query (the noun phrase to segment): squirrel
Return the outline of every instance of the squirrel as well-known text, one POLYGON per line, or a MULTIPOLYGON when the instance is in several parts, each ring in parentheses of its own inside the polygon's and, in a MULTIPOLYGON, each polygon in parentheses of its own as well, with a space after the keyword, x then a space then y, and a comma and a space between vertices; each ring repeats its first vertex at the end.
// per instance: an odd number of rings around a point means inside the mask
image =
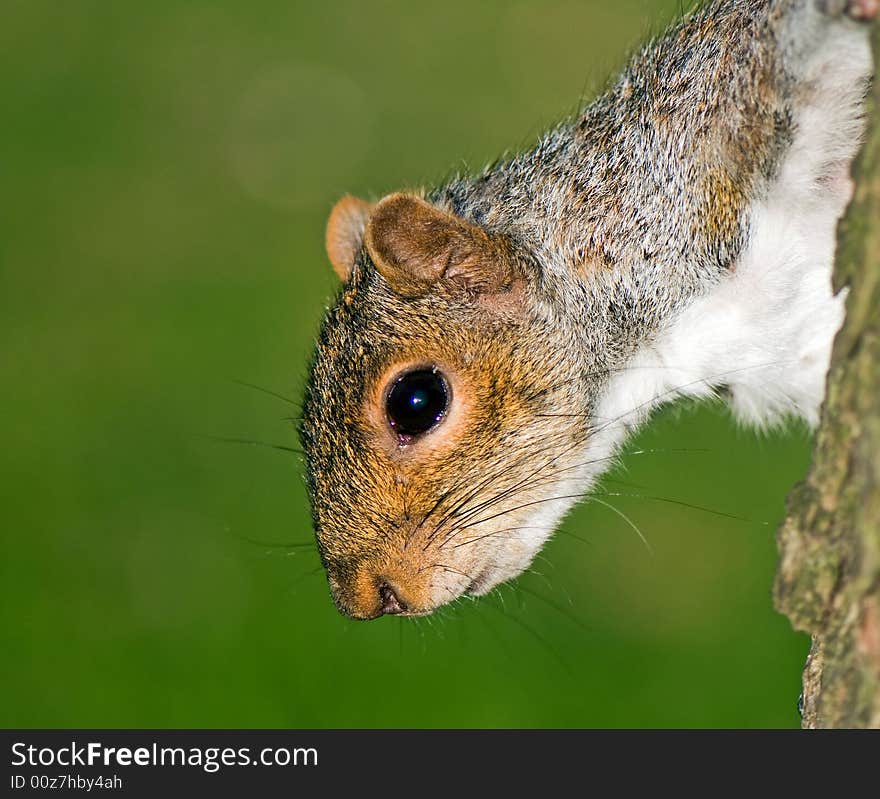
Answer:
POLYGON ((326 252, 343 285, 320 328, 299 426, 318 547, 336 607, 352 619, 371 619, 385 614, 424 615, 464 595, 479 596, 525 570, 559 522, 613 462, 623 442, 658 406, 677 397, 706 397, 723 391, 737 419, 762 427, 794 415, 816 425, 834 336, 843 321, 845 292, 832 293, 836 225, 854 191, 849 171, 863 132, 863 102, 872 71, 870 33, 880 0, 709 0, 639 52, 607 91, 577 115, 544 134, 532 149, 427 190, 389 194, 374 203, 346 196, 332 209, 326 230, 326 252))

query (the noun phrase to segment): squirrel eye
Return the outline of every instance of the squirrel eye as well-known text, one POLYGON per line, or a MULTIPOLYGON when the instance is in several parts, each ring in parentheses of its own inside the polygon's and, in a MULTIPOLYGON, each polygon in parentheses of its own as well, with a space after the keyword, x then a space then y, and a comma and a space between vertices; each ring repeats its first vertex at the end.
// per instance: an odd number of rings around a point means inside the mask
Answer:
POLYGON ((409 438, 425 433, 437 424, 444 416, 448 407, 449 395, 446 381, 436 369, 418 369, 404 374, 395 381, 387 395, 386 404, 387 416, 391 427, 400 437, 409 438))

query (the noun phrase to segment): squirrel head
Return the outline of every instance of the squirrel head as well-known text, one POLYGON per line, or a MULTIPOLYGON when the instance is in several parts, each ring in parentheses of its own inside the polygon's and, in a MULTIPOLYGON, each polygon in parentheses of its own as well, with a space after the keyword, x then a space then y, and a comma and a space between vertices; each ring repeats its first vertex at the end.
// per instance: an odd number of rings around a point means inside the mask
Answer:
POLYGON ((465 594, 479 595, 525 569, 582 486, 574 462, 589 431, 582 380, 544 309, 540 273, 507 237, 487 230, 413 195, 393 194, 372 205, 349 196, 336 205, 328 222, 326 250, 344 286, 323 322, 305 397, 301 434, 318 545, 337 607, 350 617, 367 619, 386 613, 422 615, 465 594), (584 415, 552 413, 559 406, 584 408, 584 415))

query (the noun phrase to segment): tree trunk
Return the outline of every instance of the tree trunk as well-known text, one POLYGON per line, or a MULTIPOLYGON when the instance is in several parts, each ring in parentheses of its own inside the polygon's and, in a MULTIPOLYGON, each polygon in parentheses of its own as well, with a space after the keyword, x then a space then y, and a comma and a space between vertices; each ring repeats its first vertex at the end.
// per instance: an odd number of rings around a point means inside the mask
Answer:
MULTIPOLYGON (((781 559, 775 585, 775 606, 788 616, 795 628, 812 634, 812 645, 803 676, 802 718, 804 728, 849 727, 880 727, 880 119, 880 81, 875 81, 867 106, 869 129, 865 144, 854 168, 855 197, 838 231, 835 288, 849 287, 844 324, 835 341, 822 416, 815 444, 813 462, 806 480, 793 489, 787 501, 787 516, 777 536, 781 559)), ((880 26, 873 26, 874 64, 880 63, 880 26)))

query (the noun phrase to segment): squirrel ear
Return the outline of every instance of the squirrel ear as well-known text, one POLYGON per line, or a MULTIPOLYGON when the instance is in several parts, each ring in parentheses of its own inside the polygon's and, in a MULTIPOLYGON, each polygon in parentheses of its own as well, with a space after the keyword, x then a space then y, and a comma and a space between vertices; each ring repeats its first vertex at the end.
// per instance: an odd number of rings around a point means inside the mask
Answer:
POLYGON ((347 195, 337 202, 332 210, 327 223, 325 242, 327 252, 333 268, 341 280, 346 283, 350 277, 355 259, 362 246, 366 224, 374 205, 353 196, 347 195))
POLYGON ((509 286, 513 278, 513 260, 506 242, 490 236, 485 230, 412 195, 396 193, 384 198, 376 204, 367 224, 364 243, 375 266, 395 292, 406 297, 423 296, 437 281, 444 280, 472 294, 493 293, 509 286))

